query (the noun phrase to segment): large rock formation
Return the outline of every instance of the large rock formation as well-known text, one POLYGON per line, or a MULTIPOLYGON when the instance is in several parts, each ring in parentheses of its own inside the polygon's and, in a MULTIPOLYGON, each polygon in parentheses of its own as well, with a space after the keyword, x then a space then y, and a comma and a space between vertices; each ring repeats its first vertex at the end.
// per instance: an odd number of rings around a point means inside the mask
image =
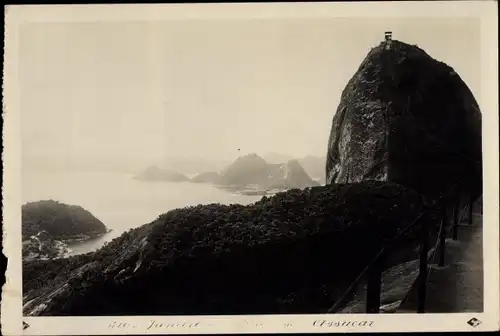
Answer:
POLYGON ((258 184, 268 179, 268 175, 269 165, 263 158, 256 154, 250 154, 238 157, 235 161, 224 169, 221 173, 218 183, 222 185, 233 185, 240 186, 258 184))
POLYGON ((481 115, 478 105, 471 92, 453 68, 434 59, 417 47, 394 40, 388 50, 384 43, 371 50, 343 91, 338 108, 333 120, 329 141, 326 167, 327 183, 337 183, 356 182, 368 179, 397 182, 424 193, 438 194, 460 181, 462 193, 476 198, 482 192, 482 176, 481 115))
MULTIPOLYGON (((24 263, 23 275, 25 299, 24 314, 37 316, 58 315, 68 316, 83 315, 245 314, 258 313, 325 313, 386 242, 410 225, 425 208, 418 193, 394 184, 372 181, 349 185, 334 185, 283 192, 249 206, 212 204, 173 210, 161 216, 153 222, 125 233, 96 252, 52 261, 36 261, 24 263)), ((410 252, 419 234, 417 229, 405 231, 394 254, 401 260, 407 247, 410 252)), ((387 259, 386 268, 399 261, 387 259)))
POLYGON ((310 178, 297 160, 291 160, 285 163, 279 164, 269 164, 262 158, 256 154, 249 154, 238 158, 222 172, 218 181, 219 185, 241 188, 252 186, 260 190, 269 190, 276 189, 280 190, 294 188, 304 188, 318 185, 318 183, 310 178))

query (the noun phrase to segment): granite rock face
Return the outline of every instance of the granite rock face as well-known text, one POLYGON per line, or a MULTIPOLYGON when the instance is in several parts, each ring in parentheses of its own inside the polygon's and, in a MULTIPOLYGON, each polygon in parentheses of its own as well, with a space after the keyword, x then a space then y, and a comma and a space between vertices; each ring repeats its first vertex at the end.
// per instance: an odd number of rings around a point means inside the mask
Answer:
POLYGON ((328 145, 326 169, 327 183, 350 183, 365 180, 389 181, 405 185, 423 193, 436 194, 460 181, 462 193, 476 198, 482 191, 482 165, 481 114, 477 103, 472 93, 453 68, 434 59, 420 48, 394 40, 389 50, 383 43, 370 51, 342 93, 341 100, 333 120, 328 145))

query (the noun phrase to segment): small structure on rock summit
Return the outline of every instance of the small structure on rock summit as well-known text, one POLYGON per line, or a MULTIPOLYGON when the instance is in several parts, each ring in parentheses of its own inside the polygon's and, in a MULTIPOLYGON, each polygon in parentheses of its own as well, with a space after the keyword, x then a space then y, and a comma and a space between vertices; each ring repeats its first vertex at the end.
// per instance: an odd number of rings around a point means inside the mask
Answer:
POLYGON ((392 38, 392 32, 390 31, 386 31, 385 34, 385 43, 386 41, 385 48, 387 50, 389 50, 391 46, 392 38))

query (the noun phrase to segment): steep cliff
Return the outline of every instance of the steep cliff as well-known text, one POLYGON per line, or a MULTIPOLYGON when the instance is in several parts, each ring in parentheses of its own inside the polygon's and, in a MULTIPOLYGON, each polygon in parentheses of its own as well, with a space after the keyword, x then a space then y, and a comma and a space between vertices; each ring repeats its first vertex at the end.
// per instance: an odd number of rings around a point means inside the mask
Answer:
POLYGON ((263 158, 256 154, 250 154, 238 157, 236 160, 222 171, 218 183, 222 185, 246 185, 259 184, 263 181, 267 180, 268 176, 268 171, 269 165, 263 158))
POLYGON ((342 93, 340 103, 333 119, 328 146, 326 169, 327 183, 339 183, 354 182, 370 179, 400 183, 424 193, 437 193, 460 181, 463 193, 476 197, 482 192, 481 114, 477 103, 470 90, 453 68, 434 59, 418 47, 394 40, 388 50, 384 43, 371 50, 342 93))

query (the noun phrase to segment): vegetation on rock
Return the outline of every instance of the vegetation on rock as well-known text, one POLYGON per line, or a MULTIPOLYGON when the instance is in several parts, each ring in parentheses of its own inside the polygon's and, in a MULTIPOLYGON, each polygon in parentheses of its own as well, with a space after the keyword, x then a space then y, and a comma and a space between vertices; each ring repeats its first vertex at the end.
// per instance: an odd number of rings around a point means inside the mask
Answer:
MULTIPOLYGON (((165 315, 326 313, 383 247, 388 253, 384 261, 384 269, 416 258, 415 248, 420 241, 420 223, 431 221, 431 234, 435 236, 443 205, 435 205, 436 195, 457 182, 465 180, 458 192, 472 196, 481 194, 481 115, 474 97, 452 68, 433 59, 422 50, 395 40, 388 51, 383 44, 370 52, 346 87, 332 124, 326 166, 327 186, 300 189, 311 181, 298 161, 271 165, 256 154, 240 157, 221 173, 217 183, 228 186, 233 185, 289 186, 296 182, 297 188, 266 197, 251 205, 202 205, 169 211, 150 223, 124 233, 96 252, 57 260, 35 260, 23 263, 24 314, 37 316, 120 315, 165 315)), ((188 180, 153 166, 140 176, 149 180, 188 180)))
POLYGON ((44 231, 55 239, 63 241, 97 236, 106 233, 107 229, 105 225, 88 211, 79 206, 66 204, 51 200, 41 200, 43 201, 31 202, 22 206, 22 234, 23 240, 31 239, 29 238, 44 231))
POLYGON ((69 251, 67 244, 78 240, 87 240, 108 232, 108 230, 102 222, 86 210, 79 206, 69 205, 52 200, 44 200, 28 203, 22 206, 22 235, 23 243, 22 254, 24 260, 38 259, 57 258, 65 256, 69 251))
MULTIPOLYGON (((418 193, 401 186, 379 182, 366 182, 350 185, 338 185, 288 190, 248 206, 211 204, 172 210, 151 223, 125 233, 94 253, 51 262, 35 261, 24 265, 26 301, 32 300, 25 308, 25 313, 35 315, 117 315, 270 313, 325 312, 344 289, 369 262, 385 243, 414 221, 425 207, 418 193), (42 268, 46 269, 44 276, 45 286, 39 286, 34 279, 42 268)), ((409 230, 395 247, 401 259, 416 240, 416 230, 409 230)))

